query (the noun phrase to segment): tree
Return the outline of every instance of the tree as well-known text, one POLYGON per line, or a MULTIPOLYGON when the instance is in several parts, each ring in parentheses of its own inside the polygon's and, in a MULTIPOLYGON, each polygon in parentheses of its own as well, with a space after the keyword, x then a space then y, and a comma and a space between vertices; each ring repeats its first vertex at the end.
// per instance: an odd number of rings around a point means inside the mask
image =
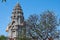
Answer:
POLYGON ((37 37, 41 40, 41 39, 46 40, 46 39, 51 37, 53 36, 51 35, 56 36, 52 34, 55 34, 56 30, 56 26, 59 26, 56 24, 58 24, 56 15, 52 12, 50 11, 46 11, 41 14, 39 15, 41 16, 37 15, 30 15, 27 21, 26 20, 27 28, 28 31, 26 32, 28 33, 30 37, 35 38, 33 37, 37 37))
POLYGON ((6 2, 6 0, 2 0, 2 2, 6 2))
POLYGON ((45 40, 49 37, 52 36, 53 32, 56 31, 57 21, 57 19, 54 13, 50 11, 44 11, 46 12, 42 12, 44 13, 40 15, 40 28, 42 26, 43 31, 42 29, 42 35, 44 35, 43 39, 45 39, 45 40))
POLYGON ((1 35, 0 38, 0 40, 6 40, 8 38, 3 35, 1 35))
POLYGON ((35 30, 37 25, 38 19, 38 15, 34 14, 35 15, 30 15, 26 22, 26 30, 27 36, 34 39, 37 35, 36 34, 35 30))

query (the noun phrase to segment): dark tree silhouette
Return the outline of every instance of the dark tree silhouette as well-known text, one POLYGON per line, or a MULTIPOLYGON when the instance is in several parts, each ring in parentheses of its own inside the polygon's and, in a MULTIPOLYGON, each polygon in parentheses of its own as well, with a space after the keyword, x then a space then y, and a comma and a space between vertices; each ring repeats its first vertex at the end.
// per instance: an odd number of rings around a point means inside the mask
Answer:
POLYGON ((6 0, 2 0, 2 2, 6 2, 6 0))
POLYGON ((58 23, 57 24, 57 19, 54 13, 50 11, 44 11, 46 12, 42 12, 44 13, 39 16, 41 16, 40 19, 40 26, 42 26, 43 32, 42 30, 42 35, 44 35, 43 39, 45 39, 45 40, 49 37, 52 36, 53 32, 57 31, 56 30, 56 27, 58 23))
POLYGON ((40 13, 40 17, 39 15, 35 15, 34 13, 34 15, 30 15, 27 21, 26 20, 27 26, 28 31, 26 32, 31 36, 29 37, 35 38, 33 37, 37 37, 41 40, 41 39, 46 40, 47 38, 56 36, 56 29, 58 25, 56 24, 58 24, 56 15, 54 15, 56 14, 50 11, 44 11, 41 15, 40 13))

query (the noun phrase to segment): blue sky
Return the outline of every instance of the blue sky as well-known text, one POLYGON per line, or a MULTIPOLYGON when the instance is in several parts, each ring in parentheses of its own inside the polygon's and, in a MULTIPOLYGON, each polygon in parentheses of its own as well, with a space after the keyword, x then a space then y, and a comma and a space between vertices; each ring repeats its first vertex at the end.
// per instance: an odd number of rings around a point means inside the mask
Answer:
MULTIPOLYGON (((20 5, 21 5, 22 8, 24 13, 24 17, 27 19, 29 15, 34 14, 39 14, 46 10, 50 10, 54 12, 58 18, 59 16, 60 18, 60 0, 19 0, 20 5)), ((7 0, 6 4, 4 1, 3 4, 0 0, 0 35, 5 35, 6 37, 8 33, 5 31, 8 24, 11 20, 11 18, 10 18, 14 7, 18 1, 18 0, 7 0)))

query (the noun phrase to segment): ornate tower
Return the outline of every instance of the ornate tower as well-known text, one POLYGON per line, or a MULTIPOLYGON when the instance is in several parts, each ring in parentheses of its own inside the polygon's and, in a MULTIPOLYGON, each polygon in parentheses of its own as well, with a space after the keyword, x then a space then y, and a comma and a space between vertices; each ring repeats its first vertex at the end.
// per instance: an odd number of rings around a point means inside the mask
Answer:
POLYGON ((8 33, 9 37, 8 35, 9 39, 10 40, 18 40, 20 36, 23 36, 21 35, 25 36, 25 26, 23 13, 20 5, 19 4, 18 2, 13 10, 11 18, 12 19, 8 26, 6 30, 9 34, 8 33))

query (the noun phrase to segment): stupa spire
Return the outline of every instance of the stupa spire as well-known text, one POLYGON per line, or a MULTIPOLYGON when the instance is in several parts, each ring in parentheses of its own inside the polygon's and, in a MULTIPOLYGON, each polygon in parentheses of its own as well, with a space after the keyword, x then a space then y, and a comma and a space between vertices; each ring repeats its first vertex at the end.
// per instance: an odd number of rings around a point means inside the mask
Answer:
POLYGON ((13 13, 23 13, 22 10, 21 5, 20 7, 19 1, 14 8, 13 11, 13 13))

